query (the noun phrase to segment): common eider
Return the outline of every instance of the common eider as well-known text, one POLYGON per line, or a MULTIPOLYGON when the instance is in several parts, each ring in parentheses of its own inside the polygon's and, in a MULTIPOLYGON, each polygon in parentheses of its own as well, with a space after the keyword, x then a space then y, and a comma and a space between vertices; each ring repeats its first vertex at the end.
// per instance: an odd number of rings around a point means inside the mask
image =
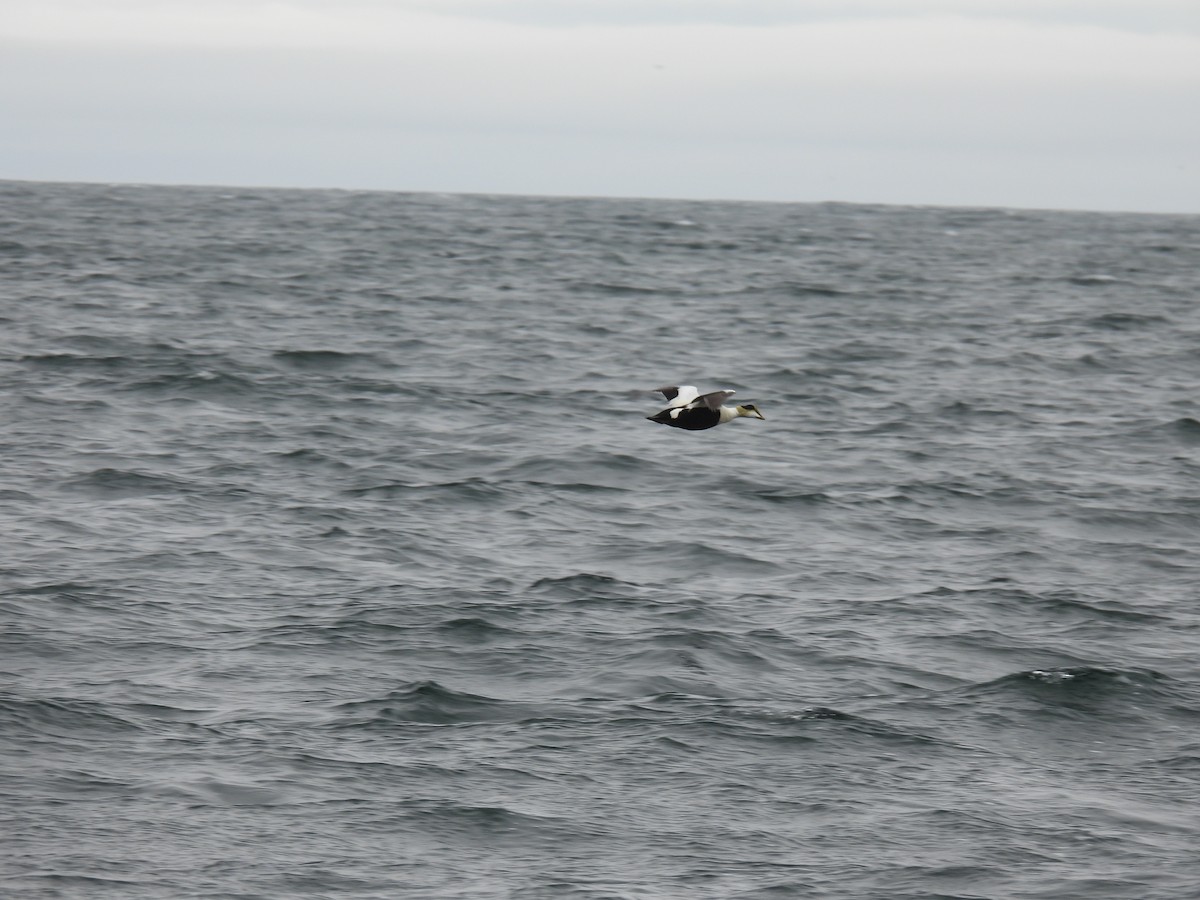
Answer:
POLYGON ((667 386, 656 389, 670 402, 667 408, 647 418, 657 423, 690 430, 704 430, 743 417, 766 419, 754 405, 722 406, 723 402, 736 392, 732 390, 723 390, 700 395, 694 386, 667 386))

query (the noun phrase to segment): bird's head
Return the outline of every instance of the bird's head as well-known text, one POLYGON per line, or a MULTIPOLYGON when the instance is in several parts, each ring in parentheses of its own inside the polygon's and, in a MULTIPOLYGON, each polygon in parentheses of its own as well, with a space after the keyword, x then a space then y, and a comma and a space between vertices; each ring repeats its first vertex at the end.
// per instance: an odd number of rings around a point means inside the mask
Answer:
POLYGON ((765 418, 755 405, 750 404, 736 406, 738 415, 741 417, 753 417, 764 420, 765 418))

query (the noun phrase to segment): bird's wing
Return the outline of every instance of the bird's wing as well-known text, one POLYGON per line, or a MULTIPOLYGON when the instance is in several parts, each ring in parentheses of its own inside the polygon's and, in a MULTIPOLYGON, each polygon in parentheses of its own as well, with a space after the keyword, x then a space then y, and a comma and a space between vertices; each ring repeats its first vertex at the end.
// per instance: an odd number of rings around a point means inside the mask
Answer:
POLYGON ((698 396, 688 404, 688 408, 699 408, 706 407, 713 410, 720 409, 724 401, 737 392, 733 390, 722 390, 698 396))
POLYGON ((689 404, 697 398, 698 394, 696 387, 692 386, 665 386, 656 389, 656 391, 663 394, 667 401, 669 401, 668 408, 679 407, 685 406, 689 404))

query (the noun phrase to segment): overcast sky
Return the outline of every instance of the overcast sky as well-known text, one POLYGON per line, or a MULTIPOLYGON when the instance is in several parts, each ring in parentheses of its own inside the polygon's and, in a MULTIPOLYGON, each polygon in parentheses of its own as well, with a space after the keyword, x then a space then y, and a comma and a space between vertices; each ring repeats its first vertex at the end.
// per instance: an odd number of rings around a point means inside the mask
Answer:
POLYGON ((0 178, 12 179, 366 188, 426 191, 982 205, 1200 213, 1200 0, 325 0, 0 0, 0 178))

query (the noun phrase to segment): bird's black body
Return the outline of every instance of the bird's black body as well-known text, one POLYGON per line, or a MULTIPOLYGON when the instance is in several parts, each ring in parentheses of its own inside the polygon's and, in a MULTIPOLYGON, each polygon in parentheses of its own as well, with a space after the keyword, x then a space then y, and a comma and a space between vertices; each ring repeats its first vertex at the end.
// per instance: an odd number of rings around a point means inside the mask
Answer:
POLYGON ((721 419, 719 410, 704 407, 697 408, 673 409, 669 408, 647 418, 657 423, 690 430, 702 430, 714 427, 720 423, 721 419))

